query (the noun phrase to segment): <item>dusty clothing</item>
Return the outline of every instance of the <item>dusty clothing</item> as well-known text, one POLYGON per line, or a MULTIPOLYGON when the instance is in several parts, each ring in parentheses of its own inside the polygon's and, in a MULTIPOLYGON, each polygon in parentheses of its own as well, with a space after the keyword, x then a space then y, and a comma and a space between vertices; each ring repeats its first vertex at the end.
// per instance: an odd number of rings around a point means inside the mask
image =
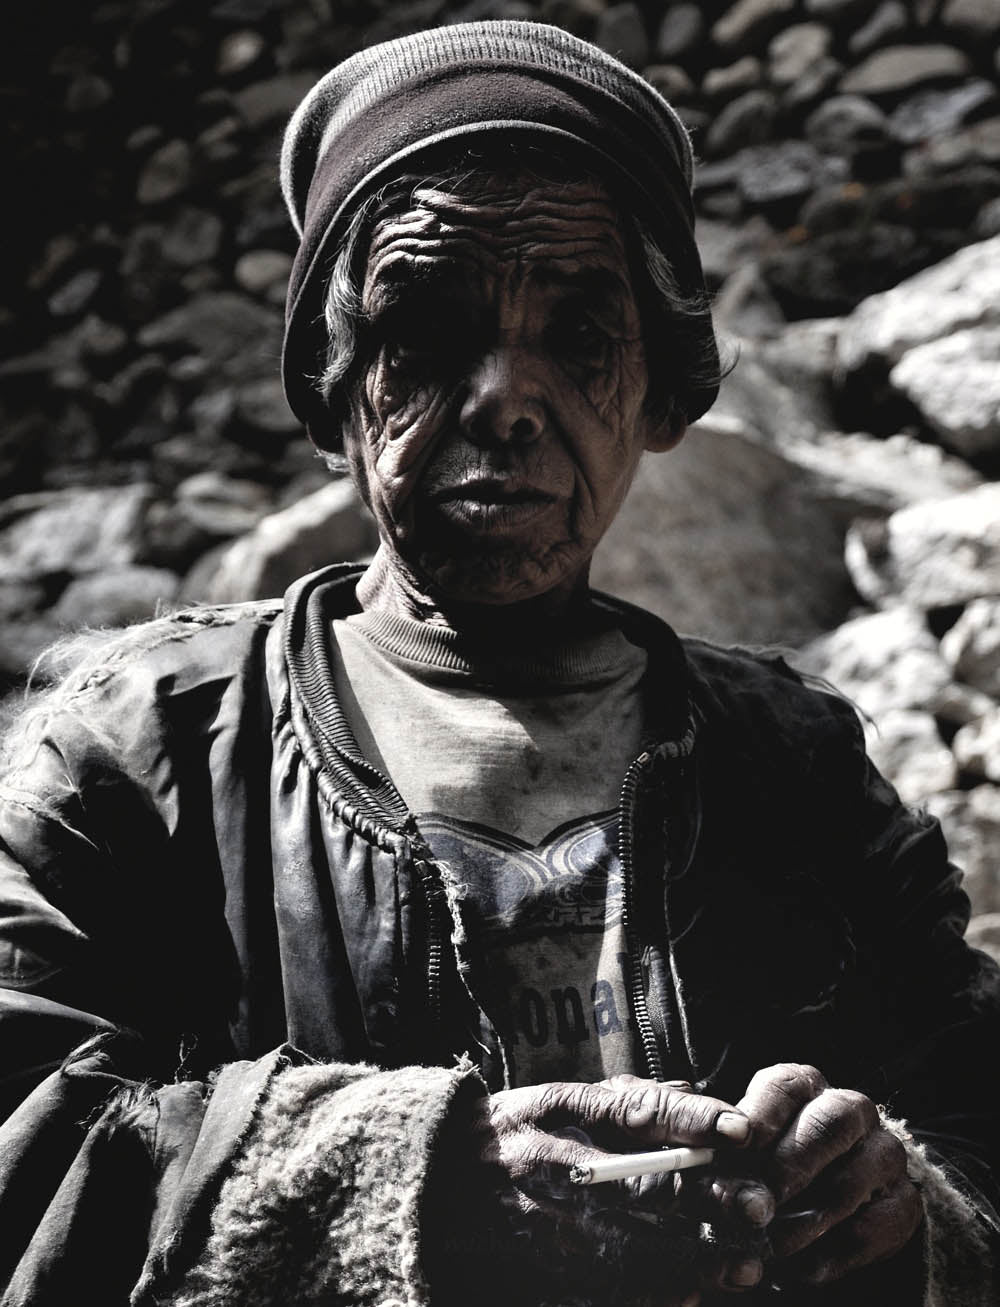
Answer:
MULTIPOLYGON (((413 1155, 427 1156, 439 1119, 422 1109, 428 1083, 444 1105, 465 1073, 410 1069, 455 1066, 455 1056, 470 1052, 491 1089, 505 1084, 504 1042, 483 1002, 482 961, 462 918, 463 905, 392 784, 359 755, 337 698, 328 650, 329 622, 356 611, 356 568, 334 568, 298 583, 285 602, 180 615, 124 637, 74 692, 63 690, 4 783, 0 816, 3 1095, 13 1114, 0 1137, 3 1303, 64 1303, 67 1292, 123 1303, 139 1277, 153 1231, 146 1292, 154 1295, 195 1261, 221 1183, 270 1125, 259 1107, 280 1058, 369 1065, 397 1075, 413 1097, 413 1155), (127 1129, 129 1092, 155 1111, 160 1148, 137 1147, 143 1131, 127 1129), (105 1032, 107 1045, 59 1065, 87 1037, 105 1032), (100 1107, 123 1084, 127 1091, 108 1119, 100 1107), (205 1125, 223 1089, 231 1103, 205 1125)), ((995 1227, 1000 1151, 991 1067, 1000 1007, 997 969, 961 940, 969 908, 934 821, 907 811, 868 764, 853 709, 806 686, 778 660, 684 641, 647 614, 607 600, 628 641, 646 649, 649 738, 622 787, 622 898, 641 1074, 689 1079, 722 1099, 738 1099, 756 1069, 780 1061, 815 1062, 833 1083, 860 1088, 908 1124, 969 1197, 988 1236, 995 1227)), ((398 1260, 415 1242, 390 1225, 394 1262, 383 1277, 419 1301, 419 1269, 398 1260)), ((850 1301, 860 1304, 864 1277, 852 1279, 850 1301)))
POLYGON ((645 653, 614 628, 566 639, 538 651, 469 649, 453 630, 370 611, 334 624, 333 661, 338 697, 363 755, 390 777, 416 820, 417 830, 460 891, 469 946, 482 961, 482 998, 501 1034, 513 1079, 520 1084, 565 1080, 595 1081, 633 1069, 642 1059, 630 1014, 628 953, 624 927, 617 809, 622 775, 643 747, 645 653))

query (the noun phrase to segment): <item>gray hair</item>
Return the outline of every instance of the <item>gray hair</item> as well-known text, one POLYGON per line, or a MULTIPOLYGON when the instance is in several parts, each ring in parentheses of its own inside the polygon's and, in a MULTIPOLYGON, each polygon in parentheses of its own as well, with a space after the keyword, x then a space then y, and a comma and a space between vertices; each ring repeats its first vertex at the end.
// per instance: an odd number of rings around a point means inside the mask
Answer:
MULTIPOLYGON (((719 385, 723 371, 718 358, 707 294, 682 295, 668 254, 646 226, 630 215, 626 215, 626 229, 641 271, 636 290, 649 357, 655 361, 661 355, 666 366, 650 376, 649 408, 658 417, 686 415, 685 392, 719 385)), ((324 369, 315 382, 335 421, 346 422, 344 393, 357 361, 357 343, 364 316, 361 295, 368 241, 377 218, 411 200, 417 186, 456 191, 477 175, 496 168, 472 166, 444 174, 402 177, 366 199, 354 213, 338 247, 329 275, 324 310, 328 345, 324 369)), ((541 166, 529 163, 525 170, 538 171, 540 180, 567 180, 554 174, 559 165, 543 155, 541 166)), ((342 471, 346 465, 342 454, 326 452, 322 455, 333 470, 342 471)))

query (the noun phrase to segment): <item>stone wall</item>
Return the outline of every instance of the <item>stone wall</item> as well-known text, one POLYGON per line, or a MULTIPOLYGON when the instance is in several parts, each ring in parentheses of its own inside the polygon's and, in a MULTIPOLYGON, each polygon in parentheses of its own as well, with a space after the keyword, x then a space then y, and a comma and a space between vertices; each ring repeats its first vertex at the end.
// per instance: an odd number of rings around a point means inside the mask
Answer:
POLYGON ((873 718, 872 748, 906 796, 940 811, 969 870, 979 912, 1000 912, 1000 540, 1000 66, 997 0, 763 0, 607 4, 602 0, 422 0, 403 6, 371 0, 115 0, 71 7, 40 0, 14 16, 2 84, 18 194, 8 219, 0 315, 0 550, 0 688, 17 688, 38 651, 64 629, 137 620, 166 604, 274 593, 301 570, 370 551, 374 535, 346 482, 330 481, 283 403, 277 377, 283 290, 294 244, 275 184, 280 130, 301 93, 334 62, 370 42, 431 23, 497 16, 555 21, 621 55, 670 96, 690 126, 701 163, 696 198, 705 267, 735 367, 714 410, 673 454, 648 459, 597 568, 597 581, 663 612, 680 627, 728 640, 794 644, 810 667, 836 679, 873 718))

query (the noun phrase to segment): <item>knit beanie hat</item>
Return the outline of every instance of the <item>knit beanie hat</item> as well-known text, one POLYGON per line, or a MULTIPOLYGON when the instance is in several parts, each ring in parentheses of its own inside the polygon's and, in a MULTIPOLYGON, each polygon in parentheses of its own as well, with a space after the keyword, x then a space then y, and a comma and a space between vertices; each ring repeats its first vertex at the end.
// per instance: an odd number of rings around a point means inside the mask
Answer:
MULTIPOLYGON (((286 129, 281 156, 281 188, 301 244, 290 275, 282 367, 285 394, 294 413, 310 428, 326 411, 315 382, 324 369, 327 344, 324 314, 326 287, 338 245, 360 203, 397 176, 418 170, 434 156, 491 139, 522 140, 543 146, 558 159, 580 155, 587 167, 608 180, 624 211, 637 212, 668 256, 681 293, 703 295, 704 280, 693 233, 692 152, 686 130, 675 111, 643 78, 602 50, 554 26, 524 21, 481 21, 418 32, 362 50, 334 68, 305 96, 286 129)), ((713 403, 718 386, 712 380, 687 386, 680 398, 688 420, 695 420, 713 403)), ((708 309, 688 326, 699 332, 699 356, 718 361, 708 309)))

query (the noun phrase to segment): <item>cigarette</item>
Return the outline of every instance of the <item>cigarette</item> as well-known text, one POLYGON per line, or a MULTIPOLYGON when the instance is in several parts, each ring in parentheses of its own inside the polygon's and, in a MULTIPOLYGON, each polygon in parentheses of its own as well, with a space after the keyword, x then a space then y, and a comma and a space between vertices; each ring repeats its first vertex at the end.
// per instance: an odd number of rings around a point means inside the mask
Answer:
POLYGON ((714 1150, 709 1148, 678 1147, 648 1152, 626 1154, 572 1167, 569 1178, 573 1184, 586 1185, 651 1174, 675 1172, 709 1164, 714 1158, 714 1150))

